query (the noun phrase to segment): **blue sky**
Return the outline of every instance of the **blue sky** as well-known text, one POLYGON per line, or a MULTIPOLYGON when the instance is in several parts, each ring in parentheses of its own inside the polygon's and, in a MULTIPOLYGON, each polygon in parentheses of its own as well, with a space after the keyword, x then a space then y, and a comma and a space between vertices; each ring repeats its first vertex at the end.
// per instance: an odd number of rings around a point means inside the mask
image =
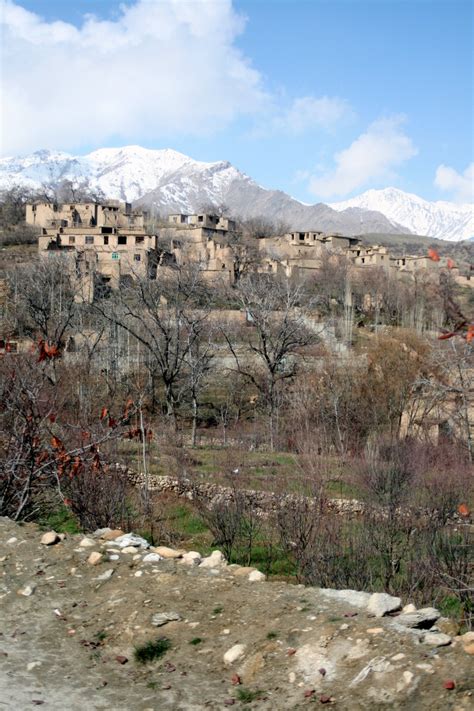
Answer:
POLYGON ((4 114, 3 154, 22 153, 44 147, 83 152, 99 147, 135 143, 152 148, 170 147, 205 161, 227 159, 266 187, 279 188, 306 202, 343 200, 366 189, 392 185, 429 199, 468 200, 472 194, 473 160, 473 0, 142 0, 129 0, 127 13, 113 0, 2 0, 6 62, 1 79, 9 108, 4 114), (123 36, 123 46, 113 50, 117 28, 123 36), (97 18, 85 28, 84 15, 93 13, 97 18))

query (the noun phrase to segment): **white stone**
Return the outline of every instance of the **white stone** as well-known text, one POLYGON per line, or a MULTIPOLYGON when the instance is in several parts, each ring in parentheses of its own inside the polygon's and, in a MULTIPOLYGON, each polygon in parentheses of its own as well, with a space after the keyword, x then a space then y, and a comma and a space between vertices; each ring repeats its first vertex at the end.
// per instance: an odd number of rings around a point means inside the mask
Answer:
POLYGON ((452 640, 450 636, 446 634, 438 632, 426 632, 423 637, 423 643, 431 646, 436 647, 446 646, 450 644, 452 640))
POLYGON ((23 587, 23 588, 19 589, 17 594, 23 596, 28 597, 34 594, 36 587, 34 584, 28 584, 23 587))
POLYGON ((171 621, 178 621, 182 619, 179 613, 173 612, 166 612, 164 613, 157 613, 152 616, 151 622, 153 626, 158 627, 162 626, 166 624, 171 621))
POLYGON ((227 564, 224 555, 218 550, 216 550, 211 553, 211 555, 201 560, 200 567, 207 568, 216 568, 227 564))
POLYGON ((368 601, 367 610, 368 613, 376 617, 382 617, 389 613, 401 609, 401 600, 399 597, 395 597, 385 593, 373 593, 368 601))
POLYGON ((289 679, 289 683, 294 683, 296 679, 296 675, 295 672, 290 672, 288 678, 289 679))
POLYGON ((191 551, 184 554, 181 561, 182 563, 193 566, 199 565, 202 559, 201 554, 195 551, 191 551))
POLYGON ((91 547, 95 547, 96 543, 93 539, 86 537, 80 541, 79 546, 83 548, 91 547))
POLYGON ((134 576, 137 577, 141 577, 143 575, 143 571, 140 570, 140 571, 135 572, 134 576))
POLYGON ((105 581, 111 578, 114 573, 114 569, 108 569, 102 574, 96 578, 96 580, 101 581, 105 581))
POLYGON ((403 673, 403 678, 406 685, 410 684, 412 681, 414 677, 414 673, 408 670, 405 670, 403 673))
POLYGON ((423 608, 414 612, 404 613, 395 618, 396 624, 411 628, 426 629, 430 628, 440 616, 439 611, 434 608, 423 608))
POLYGON ((108 556, 110 561, 114 561, 119 560, 120 556, 117 554, 111 554, 108 556))
POLYGON ((406 655, 402 653, 397 653, 391 658, 393 662, 394 661, 400 661, 405 658, 406 655))
POLYGON ((41 662, 39 661, 35 661, 27 664, 27 671, 31 671, 35 668, 41 666, 41 662))
POLYGON ((320 587, 319 592, 326 597, 357 607, 366 608, 371 597, 372 593, 350 590, 351 589, 344 590, 340 590, 321 588, 320 587))
POLYGON ((122 548, 121 552, 123 553, 130 554, 136 554, 136 548, 132 546, 127 546, 123 548, 122 548))
POLYGON ((131 546, 138 548, 148 549, 150 545, 147 540, 133 533, 127 533, 117 538, 113 541, 109 542, 109 545, 116 545, 124 549, 131 546))
POLYGON ((260 571, 256 570, 254 571, 253 571, 249 574, 248 579, 251 582, 262 582, 266 580, 266 576, 260 571))
POLYGON ((154 563, 158 562, 163 559, 162 558, 158 553, 148 553, 150 554, 146 554, 143 558, 143 562, 146 563, 154 563))
POLYGON ((416 612, 416 607, 413 603, 409 603, 402 608, 402 613, 409 613, 416 612))
POLYGON ((177 550, 164 546, 160 546, 156 547, 153 547, 152 550, 163 558, 170 559, 177 559, 182 558, 185 553, 186 552, 181 550, 177 550))
POLYGON ((239 659, 244 655, 246 647, 244 644, 237 644, 232 647, 224 654, 223 659, 225 665, 230 665, 239 659))
POLYGON ((15 537, 11 537, 6 541, 7 545, 12 545, 18 541, 19 540, 15 537))
POLYGON ((40 543, 44 545, 49 546, 57 544, 60 540, 60 539, 58 535, 55 531, 51 531, 46 533, 42 536, 40 543))

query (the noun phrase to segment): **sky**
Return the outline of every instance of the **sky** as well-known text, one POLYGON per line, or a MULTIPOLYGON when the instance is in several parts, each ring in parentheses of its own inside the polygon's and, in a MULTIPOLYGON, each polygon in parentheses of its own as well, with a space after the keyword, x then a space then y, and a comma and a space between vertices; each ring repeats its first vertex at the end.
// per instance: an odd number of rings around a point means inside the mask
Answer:
POLYGON ((137 144, 150 148, 172 148, 202 161, 228 160, 265 187, 280 189, 307 203, 343 201, 368 189, 393 186, 431 200, 473 201, 474 172, 473 49, 474 0, 127 0, 0 0, 1 54, 0 77, 1 99, 0 147, 2 156, 21 155, 45 148, 82 154, 98 148, 137 144))

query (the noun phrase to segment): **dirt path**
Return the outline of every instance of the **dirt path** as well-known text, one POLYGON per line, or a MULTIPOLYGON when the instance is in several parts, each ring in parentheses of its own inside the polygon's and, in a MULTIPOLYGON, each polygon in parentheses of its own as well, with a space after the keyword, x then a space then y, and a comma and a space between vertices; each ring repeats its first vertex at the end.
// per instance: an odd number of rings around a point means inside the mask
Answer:
POLYGON ((17 711, 40 705, 49 710, 149 711, 239 708, 243 707, 277 711, 326 705, 341 709, 471 709, 474 702, 474 657, 467 653, 460 637, 445 647, 433 647, 420 641, 423 633, 399 630, 394 617, 370 618, 365 609, 332 599, 319 590, 277 582, 249 582, 247 573, 235 566, 195 567, 176 560, 142 561, 148 551, 122 552, 96 538, 92 547, 80 547, 81 536, 72 536, 49 548, 40 543, 42 533, 34 526, 19 526, 0 518, 0 708, 17 711), (160 659, 142 667, 134 660, 134 647, 164 635, 171 641, 171 649, 160 659), (181 618, 158 628, 152 625, 153 614, 175 612, 181 618), (223 655, 238 643, 246 646, 240 659, 225 666, 223 655), (92 550, 103 553, 103 559, 95 567, 86 562, 92 550), (443 688, 447 679, 456 682, 453 691, 443 688))

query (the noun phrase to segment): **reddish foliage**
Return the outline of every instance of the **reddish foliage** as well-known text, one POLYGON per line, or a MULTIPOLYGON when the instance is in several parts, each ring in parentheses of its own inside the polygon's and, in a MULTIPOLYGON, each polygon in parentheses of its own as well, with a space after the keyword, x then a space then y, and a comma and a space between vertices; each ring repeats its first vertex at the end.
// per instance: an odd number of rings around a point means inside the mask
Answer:
POLYGON ((438 253, 435 249, 431 248, 428 251, 428 257, 433 261, 438 262, 440 261, 440 257, 438 253))

